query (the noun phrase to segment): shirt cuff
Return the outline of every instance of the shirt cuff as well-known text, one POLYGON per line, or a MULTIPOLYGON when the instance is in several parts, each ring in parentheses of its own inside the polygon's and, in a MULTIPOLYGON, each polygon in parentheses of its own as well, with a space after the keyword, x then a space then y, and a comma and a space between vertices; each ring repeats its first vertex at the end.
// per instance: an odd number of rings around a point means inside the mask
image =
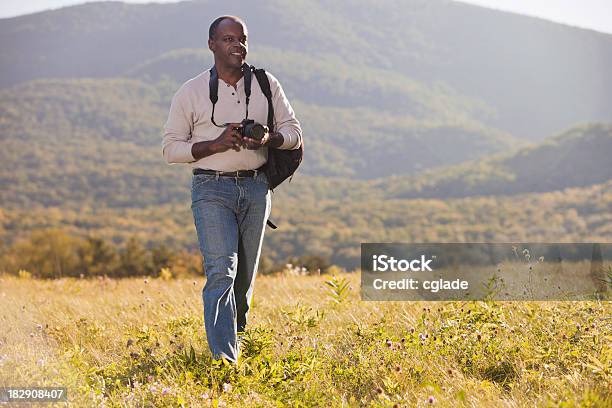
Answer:
POLYGON ((192 143, 184 142, 180 143, 176 143, 176 142, 166 146, 165 152, 164 152, 168 163, 188 163, 196 161, 192 154, 192 143))
POLYGON ((284 133, 279 131, 283 137, 283 141, 282 145, 277 148, 279 149, 286 150, 290 150, 295 148, 298 142, 298 137, 290 132, 284 133))

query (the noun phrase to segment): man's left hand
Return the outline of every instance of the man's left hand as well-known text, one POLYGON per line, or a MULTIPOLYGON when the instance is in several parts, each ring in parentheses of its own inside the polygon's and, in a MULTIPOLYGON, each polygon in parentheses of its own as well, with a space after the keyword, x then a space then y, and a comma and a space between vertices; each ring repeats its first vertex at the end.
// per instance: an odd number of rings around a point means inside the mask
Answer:
POLYGON ((265 146, 276 148, 282 145, 284 141, 282 134, 278 132, 273 132, 271 133, 267 132, 261 140, 244 137, 242 138, 243 146, 248 149, 255 150, 265 146))

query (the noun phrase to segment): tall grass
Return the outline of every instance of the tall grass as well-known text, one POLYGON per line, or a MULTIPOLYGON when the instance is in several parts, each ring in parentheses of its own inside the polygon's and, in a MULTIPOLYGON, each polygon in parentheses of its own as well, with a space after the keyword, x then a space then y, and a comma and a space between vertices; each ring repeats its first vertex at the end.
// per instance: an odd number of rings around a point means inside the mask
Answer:
POLYGON ((358 274, 343 274, 331 281, 329 276, 260 276, 256 283, 254 302, 238 366, 211 361, 203 329, 201 293, 203 280, 125 279, 65 279, 49 281, 0 276, 0 386, 67 386, 70 406, 372 406, 377 407, 438 405, 453 407, 612 406, 612 306, 607 302, 364 302, 359 299, 358 274))

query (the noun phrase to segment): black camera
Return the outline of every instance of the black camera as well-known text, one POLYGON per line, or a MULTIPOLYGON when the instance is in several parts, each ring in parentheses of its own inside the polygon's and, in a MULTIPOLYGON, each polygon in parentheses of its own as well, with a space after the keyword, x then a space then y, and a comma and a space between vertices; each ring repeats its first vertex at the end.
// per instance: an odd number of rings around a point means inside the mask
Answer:
POLYGON ((242 137, 246 137, 257 140, 261 140, 265 135, 268 131, 268 127, 260 124, 251 119, 244 119, 241 123, 241 125, 238 131, 242 137))

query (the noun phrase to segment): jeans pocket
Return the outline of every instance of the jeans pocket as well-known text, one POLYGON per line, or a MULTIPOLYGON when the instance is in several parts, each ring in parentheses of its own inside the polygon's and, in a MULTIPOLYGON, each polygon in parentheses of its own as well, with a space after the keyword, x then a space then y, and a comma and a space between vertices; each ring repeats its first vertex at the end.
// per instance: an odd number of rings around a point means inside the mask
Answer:
POLYGON ((256 182, 265 184, 267 188, 268 184, 269 186, 268 180, 266 175, 263 171, 259 171, 255 179, 256 182))
POLYGON ((193 176, 192 185, 193 188, 198 187, 216 179, 216 175, 202 174, 198 174, 193 176))

